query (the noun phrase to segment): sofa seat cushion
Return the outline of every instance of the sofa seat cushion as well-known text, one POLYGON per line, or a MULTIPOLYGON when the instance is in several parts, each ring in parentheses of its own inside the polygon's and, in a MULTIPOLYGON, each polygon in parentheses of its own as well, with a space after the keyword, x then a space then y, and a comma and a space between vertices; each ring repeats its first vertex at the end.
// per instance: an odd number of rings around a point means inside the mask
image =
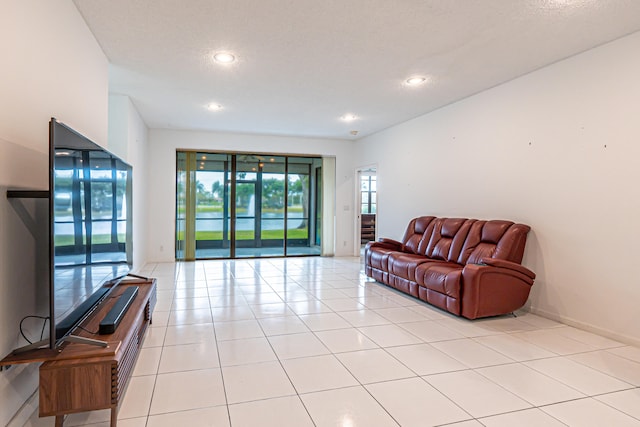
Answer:
POLYGON ((404 253, 402 252, 394 252, 389 255, 388 261, 389 273, 415 283, 415 272, 417 267, 421 264, 430 261, 430 259, 422 255, 404 253))
POLYGON ((435 262, 428 262, 417 265, 415 273, 416 281, 419 285, 452 298, 459 299, 461 295, 461 282, 463 266, 455 263, 435 262))

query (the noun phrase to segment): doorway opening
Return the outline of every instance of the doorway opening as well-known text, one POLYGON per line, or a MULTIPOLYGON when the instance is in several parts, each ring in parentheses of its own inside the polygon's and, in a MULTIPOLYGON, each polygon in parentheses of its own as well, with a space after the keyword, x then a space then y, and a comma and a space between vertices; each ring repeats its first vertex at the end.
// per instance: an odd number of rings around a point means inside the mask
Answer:
POLYGON ((378 202, 377 191, 378 187, 377 182, 377 170, 376 166, 363 167, 356 171, 357 199, 357 205, 356 225, 355 230, 357 230, 356 242, 355 246, 357 255, 361 255, 365 245, 370 241, 375 241, 377 233, 377 222, 378 202))

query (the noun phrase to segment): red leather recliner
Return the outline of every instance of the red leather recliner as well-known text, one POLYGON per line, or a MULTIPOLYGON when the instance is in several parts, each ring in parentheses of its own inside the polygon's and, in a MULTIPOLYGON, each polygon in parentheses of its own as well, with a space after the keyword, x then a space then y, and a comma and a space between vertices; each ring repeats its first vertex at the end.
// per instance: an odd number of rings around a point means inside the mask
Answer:
POLYGON ((365 249, 365 273, 370 277, 454 314, 472 319, 511 313, 525 304, 536 275, 521 264, 529 226, 501 220, 482 220, 458 218, 438 218, 431 216, 424 216, 411 220, 401 242, 383 238, 376 242, 369 242, 365 249))

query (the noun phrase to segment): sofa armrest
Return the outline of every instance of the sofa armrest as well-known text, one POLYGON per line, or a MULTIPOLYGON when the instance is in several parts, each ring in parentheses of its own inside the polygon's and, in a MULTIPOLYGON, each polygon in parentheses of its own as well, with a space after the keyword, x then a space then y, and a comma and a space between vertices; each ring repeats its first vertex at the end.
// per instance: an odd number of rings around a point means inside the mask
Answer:
POLYGON ((525 304, 534 281, 533 273, 518 264, 523 270, 490 265, 486 263, 480 264, 466 264, 462 271, 462 292, 461 315, 470 319, 499 315, 512 312, 520 308, 525 304))
POLYGON ((377 241, 368 242, 366 246, 366 250, 372 247, 378 247, 390 249, 397 251, 403 251, 404 245, 400 242, 392 239, 386 238, 379 238, 379 240, 377 241))
POLYGON ((525 275, 529 277, 533 280, 536 276, 536 274, 530 270, 520 264, 505 260, 499 259, 487 258, 481 260, 482 263, 492 267, 503 268, 515 271, 525 275))
POLYGON ((380 243, 391 244, 400 247, 402 246, 402 243, 396 240, 388 238, 379 238, 378 241, 380 243))

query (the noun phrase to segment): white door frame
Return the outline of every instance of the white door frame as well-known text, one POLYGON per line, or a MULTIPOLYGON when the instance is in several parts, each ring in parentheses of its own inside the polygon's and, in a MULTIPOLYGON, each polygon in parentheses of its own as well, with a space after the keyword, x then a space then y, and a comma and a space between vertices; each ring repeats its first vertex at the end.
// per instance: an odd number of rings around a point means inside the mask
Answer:
MULTIPOLYGON (((361 211, 360 188, 360 184, 361 176, 366 172, 377 177, 378 164, 376 163, 357 167, 355 170, 355 177, 354 220, 354 250, 353 255, 358 257, 360 256, 361 240, 361 211)), ((379 200, 378 187, 377 185, 376 192, 376 218, 379 211, 377 201, 379 200)), ((377 240, 378 233, 377 220, 376 223, 375 236, 377 240)))

